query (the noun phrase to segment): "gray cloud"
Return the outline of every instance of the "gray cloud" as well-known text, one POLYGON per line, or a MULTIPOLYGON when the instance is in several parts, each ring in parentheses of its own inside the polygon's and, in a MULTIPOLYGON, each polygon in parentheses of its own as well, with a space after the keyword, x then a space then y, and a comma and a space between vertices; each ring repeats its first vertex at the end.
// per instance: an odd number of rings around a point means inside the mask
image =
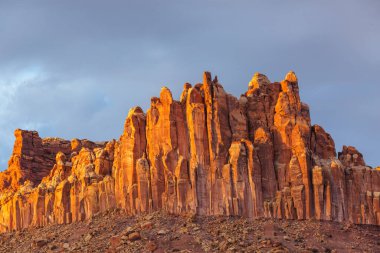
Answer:
POLYGON ((379 140, 380 113, 378 107, 380 88, 377 77, 380 66, 380 35, 377 30, 380 25, 380 5, 378 1, 286 1, 208 1, 41 1, 0 1, 0 167, 4 169, 13 145, 13 129, 18 128, 37 129, 41 136, 54 136, 87 138, 98 140, 117 138, 121 134, 124 120, 130 107, 140 105, 146 109, 149 105, 149 98, 159 94, 161 86, 168 86, 178 98, 183 83, 187 81, 194 83, 201 81, 202 71, 209 70, 218 75, 226 90, 236 95, 244 92, 253 73, 257 71, 267 74, 272 81, 281 80, 289 69, 295 70, 300 80, 302 100, 310 105, 313 123, 318 123, 333 135, 339 150, 343 144, 355 145, 362 152, 370 165, 380 164, 376 148, 379 140))

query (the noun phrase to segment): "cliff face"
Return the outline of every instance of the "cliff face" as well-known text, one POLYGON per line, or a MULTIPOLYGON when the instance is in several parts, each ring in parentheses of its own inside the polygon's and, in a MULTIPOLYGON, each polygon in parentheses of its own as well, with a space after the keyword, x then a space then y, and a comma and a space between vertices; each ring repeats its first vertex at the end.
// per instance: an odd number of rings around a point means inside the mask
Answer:
POLYGON ((120 139, 98 144, 85 140, 40 139, 37 132, 15 130, 16 141, 8 169, 0 174, 0 231, 17 230, 31 226, 41 226, 52 223, 69 223, 90 218, 93 214, 115 208, 122 208, 130 215, 162 209, 174 214, 189 213, 204 215, 235 215, 255 218, 268 217, 287 219, 316 219, 380 225, 380 170, 366 166, 362 154, 352 147, 343 147, 337 158, 333 138, 318 125, 311 125, 309 107, 300 100, 297 76, 290 71, 282 82, 271 83, 265 75, 255 73, 246 93, 237 98, 225 92, 218 80, 206 72, 202 83, 194 86, 186 83, 179 102, 174 100, 169 89, 163 87, 159 98, 151 98, 151 108, 145 113, 138 107, 131 109, 126 120, 123 133, 120 139))

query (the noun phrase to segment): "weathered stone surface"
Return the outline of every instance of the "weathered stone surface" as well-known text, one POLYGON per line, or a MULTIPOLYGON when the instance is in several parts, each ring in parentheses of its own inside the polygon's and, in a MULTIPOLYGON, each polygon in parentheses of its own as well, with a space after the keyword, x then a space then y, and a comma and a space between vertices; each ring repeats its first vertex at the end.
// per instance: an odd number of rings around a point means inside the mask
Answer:
POLYGON ((40 139, 37 133, 20 130, 16 130, 16 140, 14 152, 11 159, 10 168, 25 176, 39 168, 40 173, 36 175, 29 175, 30 179, 23 180, 22 176, 14 186, 10 185, 7 189, 2 190, 0 196, 0 213, 1 231, 17 230, 33 226, 41 226, 54 223, 63 224, 86 219, 99 212, 103 212, 116 206, 114 180, 111 176, 111 167, 113 163, 114 141, 109 142, 104 146, 87 141, 77 140, 76 142, 81 143, 81 150, 77 154, 76 149, 72 149, 70 141, 66 141, 56 138, 40 139), (29 155, 34 167, 28 167, 28 163, 21 159, 28 159, 29 155), (51 166, 50 170, 45 169, 46 164, 51 166), (40 182, 34 189, 34 182, 40 182), (34 162, 38 159, 41 164, 34 162), (15 160, 22 161, 14 164, 15 160), (23 149, 26 154, 21 153, 23 149), (86 147, 93 147, 92 150, 86 147))
POLYGON ((60 151, 66 154, 70 154, 70 142, 57 138, 51 138, 41 139, 36 131, 25 131, 18 129, 14 133, 16 138, 12 155, 8 163, 8 169, 5 171, 0 173, 0 191, 7 189, 17 190, 27 179, 35 185, 39 184, 42 178, 49 174, 50 171, 54 164, 55 158, 55 154, 60 151))
MULTIPOLYGON (((188 170, 189 148, 187 129, 185 122, 185 113, 184 108, 180 102, 173 100, 172 95, 169 89, 165 87, 161 89, 160 98, 152 98, 151 103, 151 107, 147 113, 147 125, 146 129, 148 158, 150 162, 151 177, 152 205, 153 209, 157 210, 162 208, 171 213, 176 213, 188 210, 187 204, 189 201, 187 193, 190 183, 190 178, 188 170)), ((185 86, 184 95, 189 87, 185 86)))
POLYGON ((8 169, 0 174, 0 231, 17 230, 29 227, 56 223, 61 224, 88 219, 100 212, 119 207, 130 215, 151 212, 162 209, 174 214, 235 215, 255 218, 268 217, 287 219, 316 219, 380 225, 380 170, 366 166, 362 154, 353 147, 343 147, 337 158, 333 139, 321 126, 311 124, 309 107, 300 100, 297 75, 291 70, 282 82, 271 83, 265 75, 256 72, 249 84, 247 92, 238 98, 226 93, 216 77, 207 72, 203 76, 203 83, 192 86, 186 82, 179 101, 174 100, 168 87, 162 88, 159 98, 153 97, 146 115, 139 106, 131 109, 125 122, 124 131, 119 140, 100 143, 76 139, 69 141, 56 138, 41 139, 35 131, 15 130, 16 141, 8 169))
POLYGON ((322 127, 318 125, 314 125, 311 130, 312 132, 311 146, 311 150, 315 156, 319 157, 321 159, 330 159, 336 157, 335 144, 331 136, 327 133, 325 131, 322 127))
POLYGON ((339 159, 342 163, 344 165, 348 167, 361 166, 365 166, 365 162, 364 161, 363 156, 355 147, 349 146, 343 146, 343 148, 342 152, 339 152, 338 155, 339 159))
POLYGON ((145 132, 146 124, 146 117, 141 108, 139 107, 135 107, 130 110, 124 126, 124 132, 120 139, 115 152, 115 161, 113 165, 113 177, 115 180, 115 191, 117 206, 123 208, 133 214, 136 210, 136 205, 135 200, 137 197, 137 179, 136 164, 138 159, 142 158, 146 150, 146 136, 145 132))

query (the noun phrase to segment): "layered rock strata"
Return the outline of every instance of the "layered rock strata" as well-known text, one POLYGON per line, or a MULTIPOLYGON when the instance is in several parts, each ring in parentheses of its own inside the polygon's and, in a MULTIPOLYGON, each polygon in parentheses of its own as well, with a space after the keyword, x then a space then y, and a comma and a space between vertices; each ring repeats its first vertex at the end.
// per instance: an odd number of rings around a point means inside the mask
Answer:
POLYGON ((151 98, 151 105, 146 114, 139 106, 131 109, 125 122, 124 131, 119 140, 100 143, 77 139, 70 141, 55 138, 41 139, 35 131, 15 130, 16 141, 8 169, 0 174, 0 231, 18 230, 32 226, 69 223, 91 218, 94 214, 115 208, 121 208, 131 215, 163 209, 172 214, 233 215, 253 218, 264 217, 287 219, 312 219, 344 221, 360 224, 380 224, 380 170, 366 166, 362 154, 353 147, 344 147, 337 157, 333 138, 318 125, 311 125, 309 107, 300 101, 298 80, 294 72, 289 72, 283 81, 271 83, 265 75, 256 73, 249 84, 247 92, 238 98, 226 93, 219 81, 206 71, 202 83, 193 86, 186 83, 179 101, 174 100, 169 89, 164 87, 158 97, 151 98))

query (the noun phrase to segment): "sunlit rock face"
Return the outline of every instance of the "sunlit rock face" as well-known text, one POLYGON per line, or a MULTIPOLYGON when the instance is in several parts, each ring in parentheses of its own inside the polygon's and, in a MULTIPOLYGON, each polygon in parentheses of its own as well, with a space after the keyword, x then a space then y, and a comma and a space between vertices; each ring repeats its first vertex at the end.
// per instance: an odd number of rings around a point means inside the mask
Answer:
POLYGON ((380 224, 380 170, 366 166, 363 155, 353 147, 345 146, 337 156, 333 139, 321 126, 312 125, 308 106, 301 102, 297 77, 294 72, 289 72, 281 82, 271 83, 265 75, 256 72, 248 86, 248 90, 238 98, 227 93, 217 79, 205 72, 202 83, 193 85, 186 83, 179 101, 175 100, 167 87, 162 88, 160 95, 151 99, 151 106, 145 114, 139 106, 130 110, 120 139, 101 143, 75 139, 71 141, 54 138, 41 139, 35 131, 15 130, 16 140, 8 169, 0 174, 0 231, 18 230, 32 226, 43 226, 47 224, 64 224, 91 218, 94 214, 118 207, 131 215, 161 210, 174 214, 233 215, 253 218, 266 217, 285 219, 314 219, 352 222, 359 224, 380 224))

